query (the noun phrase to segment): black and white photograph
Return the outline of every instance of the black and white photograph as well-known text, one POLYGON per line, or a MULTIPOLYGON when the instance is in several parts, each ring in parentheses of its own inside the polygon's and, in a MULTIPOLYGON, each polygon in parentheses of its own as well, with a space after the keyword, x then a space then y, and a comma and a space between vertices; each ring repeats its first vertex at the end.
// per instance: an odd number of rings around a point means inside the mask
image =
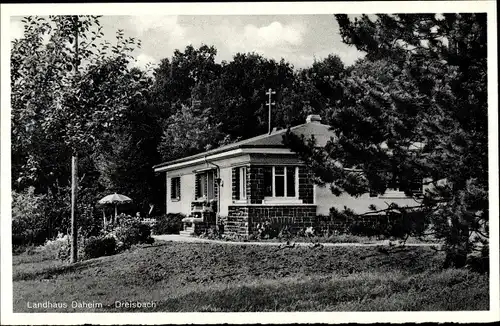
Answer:
POLYGON ((497 85, 496 2, 490 1, 361 2, 78 4, 55 6, 48 4, 2 5, 1 214, 2 324, 121 323, 304 323, 445 321, 468 322, 500 321, 499 304, 498 106, 497 85))

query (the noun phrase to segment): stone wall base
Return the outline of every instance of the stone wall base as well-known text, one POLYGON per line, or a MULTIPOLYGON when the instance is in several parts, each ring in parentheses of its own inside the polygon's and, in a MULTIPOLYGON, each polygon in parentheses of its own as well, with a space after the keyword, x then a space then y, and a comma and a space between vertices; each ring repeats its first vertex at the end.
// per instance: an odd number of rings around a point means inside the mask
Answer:
POLYGON ((221 219, 225 226, 224 231, 226 233, 242 235, 249 235, 256 231, 259 225, 264 223, 277 224, 283 227, 288 227, 292 232, 296 232, 301 229, 314 225, 316 214, 316 205, 288 205, 284 206, 254 205, 239 206, 228 206, 228 216, 221 219))

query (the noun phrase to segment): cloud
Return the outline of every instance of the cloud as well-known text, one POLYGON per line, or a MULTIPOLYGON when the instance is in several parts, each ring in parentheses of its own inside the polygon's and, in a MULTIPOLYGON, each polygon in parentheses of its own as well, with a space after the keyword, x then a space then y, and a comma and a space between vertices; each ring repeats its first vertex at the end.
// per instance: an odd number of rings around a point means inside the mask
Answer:
POLYGON ((263 52, 269 52, 269 50, 280 50, 286 52, 301 45, 303 41, 304 30, 303 26, 296 24, 284 25, 276 21, 266 26, 258 27, 252 24, 248 24, 238 31, 231 26, 224 25, 217 27, 217 33, 219 37, 232 52, 246 52, 250 51, 263 52))
POLYGON ((214 45, 218 51, 216 61, 229 60, 238 52, 242 53, 255 52, 267 58, 278 60, 282 58, 291 63, 297 68, 310 66, 315 58, 319 60, 326 57, 330 54, 338 54, 345 64, 350 64, 363 55, 353 47, 349 47, 341 42, 338 32, 334 36, 335 26, 330 23, 318 23, 312 18, 300 18, 283 20, 277 17, 272 20, 266 20, 261 17, 226 17, 222 18, 150 15, 126 17, 128 25, 142 41, 142 48, 139 53, 137 66, 142 66, 148 62, 171 56, 175 49, 183 50, 187 44, 191 44, 196 47, 202 44, 214 45), (314 29, 317 24, 321 33, 314 29))
POLYGON ((178 22, 178 16, 151 16, 134 16, 132 19, 132 23, 135 28, 140 35, 150 32, 161 33, 167 37, 169 41, 174 43, 180 40, 184 40, 186 33, 186 28, 182 27, 178 22))
POLYGON ((130 18, 130 24, 136 31, 138 38, 142 40, 142 54, 139 55, 138 60, 140 62, 154 61, 159 58, 164 57, 166 53, 171 54, 176 49, 182 49, 187 45, 192 43, 188 36, 188 29, 180 24, 178 16, 171 16, 147 15, 145 16, 135 16, 130 18))
POLYGON ((246 44, 254 44, 258 47, 268 48, 283 45, 299 45, 302 43, 303 39, 304 28, 300 25, 283 25, 276 21, 268 25, 259 28, 251 24, 245 26, 243 36, 246 44))
POLYGON ((155 59, 151 56, 148 55, 144 53, 140 53, 136 58, 135 62, 135 66, 144 70, 146 69, 148 65, 152 65, 156 64, 156 59, 155 59))
MULTIPOLYGON (((283 57, 289 59, 295 58, 299 49, 303 45, 305 29, 301 24, 282 24, 276 20, 268 25, 260 26, 249 24, 236 28, 230 25, 219 25, 215 27, 214 32, 220 44, 230 52, 231 56, 238 52, 248 53, 249 52, 256 52, 266 57, 278 60, 283 57)), ((227 60, 231 58, 223 58, 227 60)))

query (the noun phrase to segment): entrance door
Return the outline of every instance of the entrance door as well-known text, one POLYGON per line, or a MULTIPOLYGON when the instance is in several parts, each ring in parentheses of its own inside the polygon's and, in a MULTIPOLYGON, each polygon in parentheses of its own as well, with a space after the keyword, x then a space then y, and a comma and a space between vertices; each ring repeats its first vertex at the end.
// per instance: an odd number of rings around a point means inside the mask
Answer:
POLYGON ((207 171, 207 198, 208 200, 215 199, 214 183, 215 181, 214 173, 213 171, 209 171, 208 173, 207 171))
POLYGON ((215 172, 213 171, 208 171, 198 174, 197 179, 198 184, 197 187, 197 191, 196 198, 203 198, 207 200, 215 199, 215 172))

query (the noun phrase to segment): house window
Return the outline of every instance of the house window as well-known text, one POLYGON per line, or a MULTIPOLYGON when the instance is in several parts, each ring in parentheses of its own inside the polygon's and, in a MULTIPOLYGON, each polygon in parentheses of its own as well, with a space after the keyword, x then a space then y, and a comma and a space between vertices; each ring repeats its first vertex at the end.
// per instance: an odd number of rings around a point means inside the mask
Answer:
POLYGON ((417 196, 422 196, 423 194, 423 180, 420 178, 413 178, 409 183, 407 188, 412 195, 417 196))
POLYGON ((203 198, 209 200, 215 198, 214 183, 215 177, 213 171, 209 171, 204 173, 200 173, 196 175, 196 198, 199 199, 203 198))
POLYGON ((170 187, 171 193, 171 199, 178 200, 180 200, 180 177, 174 177, 172 178, 171 179, 171 189, 170 187))
POLYGON ((382 196, 385 197, 389 193, 400 193, 405 196, 421 196, 423 192, 423 184, 422 179, 418 178, 406 179, 400 179, 397 175, 387 184, 386 193, 382 196))
POLYGON ((265 174, 263 175, 264 181, 264 196, 267 197, 272 197, 273 195, 273 167, 266 167, 263 172, 265 174))
POLYGON ((284 197, 285 195, 285 186, 286 188, 285 179, 285 172, 286 168, 284 167, 274 167, 274 193, 273 197, 284 197))
POLYGON ((247 197, 247 186, 246 188, 247 182, 246 180, 247 176, 247 171, 246 167, 240 167, 239 170, 239 199, 241 200, 245 200, 247 197))
POLYGON ((399 179, 397 176, 394 176, 388 183, 386 189, 386 191, 392 191, 394 192, 401 191, 399 179))
POLYGON ((296 180, 298 177, 297 173, 298 169, 299 168, 295 168, 289 167, 290 168, 285 168, 286 180, 285 184, 286 188, 286 197, 295 197, 297 196, 296 191, 296 180))
POLYGON ((243 166, 239 167, 234 167, 232 170, 232 199, 237 202, 246 202, 247 198, 247 167, 243 166))
POLYGON ((264 194, 268 201, 273 198, 290 199, 297 199, 298 195, 298 167, 286 166, 274 166, 269 168, 264 171, 264 188, 265 194, 264 194))

